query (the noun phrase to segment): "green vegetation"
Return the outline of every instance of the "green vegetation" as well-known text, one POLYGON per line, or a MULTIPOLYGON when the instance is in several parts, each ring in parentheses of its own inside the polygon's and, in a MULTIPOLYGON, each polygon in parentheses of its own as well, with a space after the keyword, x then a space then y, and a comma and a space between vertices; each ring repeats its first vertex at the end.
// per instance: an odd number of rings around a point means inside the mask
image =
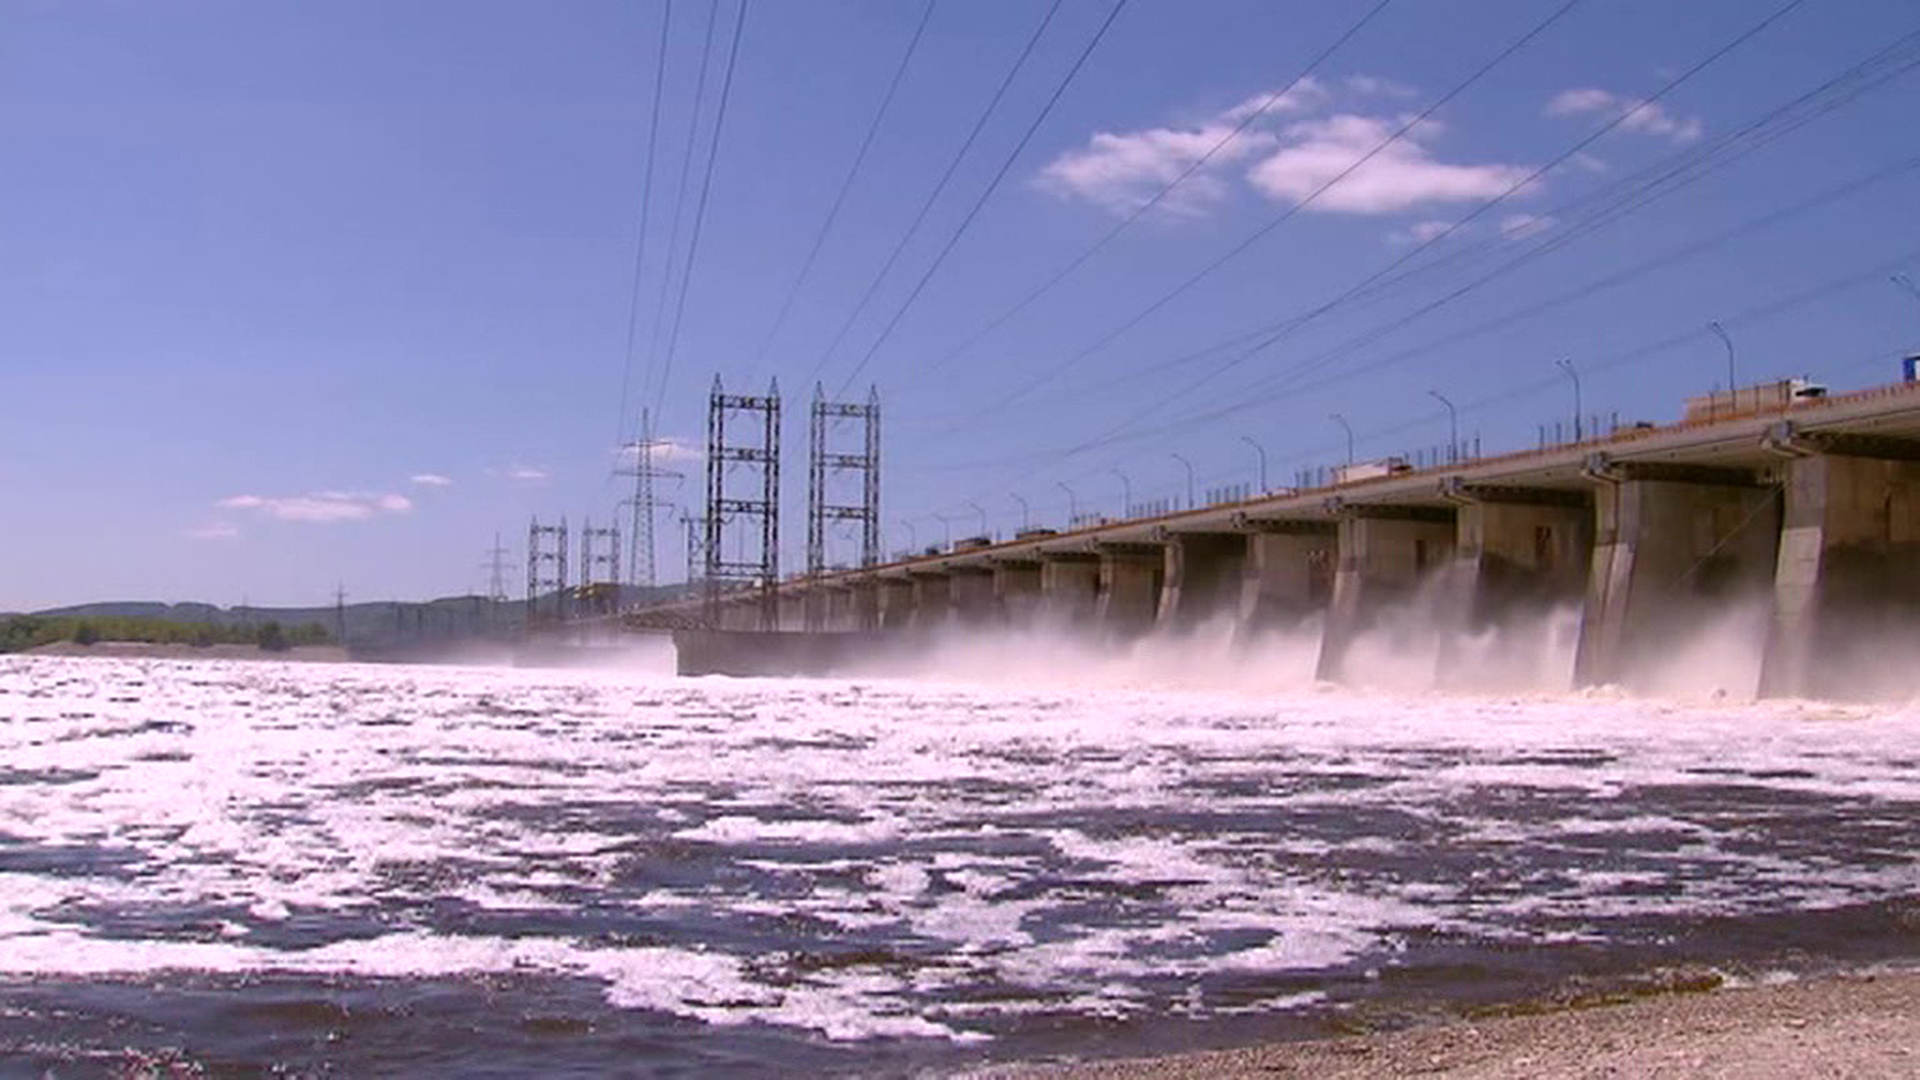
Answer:
POLYGON ((0 618, 0 653, 17 652, 60 641, 71 641, 85 646, 100 642, 133 642, 203 646, 218 644, 253 644, 266 651, 283 651, 298 646, 327 644, 332 640, 328 630, 317 622, 287 628, 273 621, 257 625, 227 625, 148 618, 86 618, 17 615, 0 618))

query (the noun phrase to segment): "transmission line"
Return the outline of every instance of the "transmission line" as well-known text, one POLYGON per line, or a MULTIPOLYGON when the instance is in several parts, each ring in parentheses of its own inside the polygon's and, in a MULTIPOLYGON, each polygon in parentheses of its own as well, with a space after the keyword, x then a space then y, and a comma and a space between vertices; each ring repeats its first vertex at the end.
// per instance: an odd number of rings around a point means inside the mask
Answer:
POLYGON ((822 370, 839 347, 854 323, 871 302, 878 289, 926 218, 935 203, 950 183, 961 162, 973 145, 1061 7, 1064 0, 1054 0, 1046 14, 1029 37, 1014 63, 1007 71, 987 104, 975 121, 968 135, 947 165, 940 179, 921 205, 912 222, 901 236, 853 309, 842 323, 832 340, 812 367, 802 384, 816 382, 822 370))
POLYGON ((687 257, 681 280, 655 404, 656 412, 666 391, 676 353, 687 296, 696 267, 702 229, 711 188, 718 151, 722 140, 739 49, 750 0, 740 0, 723 76, 713 132, 709 144, 687 257))
POLYGON ((1128 0, 1117 0, 1106 18, 1056 86, 1046 102, 1001 164, 992 179, 972 205, 896 311, 841 385, 837 395, 842 395, 865 368, 902 319, 1002 182, 1011 168, 1126 6, 1128 0))
MULTIPOLYGON (((651 202, 653 193, 653 178, 667 48, 672 12, 672 0, 665 1, 656 56, 655 73, 646 146, 646 163, 643 176, 636 244, 630 287, 619 406, 619 424, 616 434, 616 443, 625 439, 627 410, 640 303, 639 295, 643 272, 651 202)), ((646 382, 652 377, 650 368, 643 380, 643 397, 646 382)))
POLYGON ((754 385, 771 345, 785 324, 801 288, 810 275, 827 237, 837 221, 852 186, 894 101, 939 0, 927 0, 921 17, 896 68, 826 216, 815 235, 799 272, 787 291, 776 318, 757 351, 745 384, 754 385))
POLYGON ((1269 94, 1258 107, 1145 201, 1082 252, 1012 306, 939 358, 931 367, 938 368, 965 353, 1049 292, 1160 203, 1179 186, 1205 166, 1312 75, 1319 67, 1394 1, 1381 0, 1334 41, 1313 57, 1305 67, 1280 89, 1269 94))

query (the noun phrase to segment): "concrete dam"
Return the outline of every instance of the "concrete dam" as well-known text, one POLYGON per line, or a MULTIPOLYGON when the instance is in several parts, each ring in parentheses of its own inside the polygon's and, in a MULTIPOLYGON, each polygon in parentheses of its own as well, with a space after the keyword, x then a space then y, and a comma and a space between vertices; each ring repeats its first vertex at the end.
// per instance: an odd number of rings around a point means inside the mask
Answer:
POLYGON ((1551 609, 1578 609, 1575 684, 1634 686, 1644 664, 1687 642, 1733 604, 1769 612, 1758 689, 1762 696, 1852 698, 1884 693, 1889 671, 1905 672, 1920 633, 1920 384, 1907 382, 1841 396, 1748 393, 1707 399, 1681 423, 1420 470, 1393 466, 1345 470, 1337 484, 1061 532, 1028 529, 1008 542, 967 541, 917 557, 819 576, 788 579, 622 616, 629 631, 674 630, 684 673, 787 674, 834 671, 870 651, 956 626, 982 633, 1044 624, 1113 639, 1178 632, 1228 617, 1243 632, 1318 623, 1318 677, 1341 682, 1356 639, 1415 610, 1436 623, 1443 674, 1450 642, 1551 609))

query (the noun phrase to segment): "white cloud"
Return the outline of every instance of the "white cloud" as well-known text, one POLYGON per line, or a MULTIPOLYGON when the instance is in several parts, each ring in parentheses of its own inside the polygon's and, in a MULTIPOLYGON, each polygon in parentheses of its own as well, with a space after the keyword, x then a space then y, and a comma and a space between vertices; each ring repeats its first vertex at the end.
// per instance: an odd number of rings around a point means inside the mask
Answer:
POLYGON ((1536 234, 1550 227, 1556 222, 1551 215, 1536 215, 1520 213, 1506 216, 1500 221, 1499 228, 1502 236, 1508 239, 1522 239, 1536 234))
POLYGON ((407 497, 395 494, 325 491, 300 496, 280 497, 265 497, 254 495, 239 495, 220 500, 215 505, 219 509, 249 511, 280 521, 314 523, 365 520, 383 514, 402 514, 410 511, 414 504, 407 497))
POLYGON ((1161 200, 1157 207, 1173 216, 1200 217, 1230 194, 1230 186, 1220 174, 1225 167, 1259 153, 1275 144, 1273 136, 1254 123, 1233 137, 1234 130, 1251 118, 1309 113, 1323 106, 1332 95, 1309 76, 1285 92, 1256 95, 1195 126, 1150 128, 1126 133, 1097 132, 1084 149, 1067 151, 1042 168, 1036 180, 1039 187, 1063 198, 1081 198, 1118 215, 1129 214, 1146 204, 1155 194, 1212 151, 1207 163, 1161 200))
MULTIPOLYGON (((650 458, 656 467, 668 467, 678 464, 690 464, 704 460, 704 450, 687 440, 669 435, 652 438, 650 458)), ((630 467, 638 462, 637 443, 630 443, 616 449, 615 458, 620 465, 630 467)))
MULTIPOLYGON (((1447 232, 1453 226, 1452 222, 1445 220, 1423 220, 1415 223, 1402 230, 1390 234, 1390 239, 1397 243, 1414 244, 1424 244, 1447 232)), ((1470 227, 1462 227, 1455 230, 1456 234, 1470 227)))
POLYGON ((240 534, 240 530, 230 522, 222 521, 215 521, 208 524, 184 530, 184 535, 190 538, 206 540, 223 540, 237 538, 240 534))
POLYGON ((420 473, 412 475, 409 479, 411 483, 422 486, 437 487, 451 486, 454 482, 451 478, 441 474, 433 473, 420 473))
POLYGON ((507 478, 514 481, 524 483, 543 483, 549 478, 549 474, 546 470, 536 467, 517 464, 508 467, 503 474, 507 478))
MULTIPOLYGON (((1310 207, 1321 211, 1355 214, 1387 214, 1446 203, 1475 202, 1498 197, 1531 174, 1526 166, 1499 164, 1453 164, 1434 159, 1425 143, 1441 132, 1438 124, 1420 124, 1315 198, 1310 207)), ((1252 167, 1248 177, 1257 189, 1276 201, 1300 203, 1329 183, 1391 137, 1406 122, 1386 117, 1341 114, 1292 124, 1283 135, 1284 146, 1252 167)))
MULTIPOLYGON (((1338 82, 1338 94, 1326 83, 1309 80, 1285 96, 1162 201, 1162 207, 1172 216, 1199 217, 1232 196, 1235 171, 1241 171, 1254 191, 1273 201, 1298 204, 1313 196, 1310 210, 1352 214, 1385 214, 1501 196, 1531 173, 1525 166, 1496 163, 1453 163, 1437 160, 1430 147, 1445 131, 1437 122, 1425 121, 1376 152, 1407 120, 1373 113, 1381 98, 1400 98, 1413 91, 1388 79, 1359 75, 1338 82), (1371 152, 1373 156, 1346 177, 1333 181, 1371 152), (1343 97, 1350 102, 1344 110, 1334 108, 1343 97), (1323 195, 1313 193, 1331 183, 1323 195)), ((1256 115, 1266 96, 1258 96, 1191 127, 1096 133, 1084 148, 1062 154, 1042 169, 1035 183, 1058 196, 1085 200, 1117 214, 1131 213, 1202 157, 1246 119, 1256 115)))
POLYGON ((1594 86, 1564 90, 1550 100, 1544 109, 1547 116, 1601 115, 1609 118, 1622 117, 1619 130, 1665 138, 1677 144, 1686 144, 1698 140, 1703 132, 1703 123, 1698 116, 1682 116, 1669 112, 1660 104, 1620 95, 1594 86))

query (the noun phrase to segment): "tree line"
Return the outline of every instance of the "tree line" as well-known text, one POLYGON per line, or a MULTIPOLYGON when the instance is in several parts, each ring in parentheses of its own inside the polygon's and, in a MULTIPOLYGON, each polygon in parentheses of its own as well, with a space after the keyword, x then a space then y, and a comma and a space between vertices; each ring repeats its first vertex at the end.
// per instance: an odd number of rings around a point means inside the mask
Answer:
POLYGON ((287 627, 274 620, 255 624, 219 624, 146 618, 92 618, 16 615, 0 620, 0 653, 18 652, 57 642, 69 641, 86 646, 99 642, 130 642, 200 646, 223 644, 253 645, 267 651, 284 651, 297 646, 330 644, 332 638, 326 627, 316 622, 287 627))

